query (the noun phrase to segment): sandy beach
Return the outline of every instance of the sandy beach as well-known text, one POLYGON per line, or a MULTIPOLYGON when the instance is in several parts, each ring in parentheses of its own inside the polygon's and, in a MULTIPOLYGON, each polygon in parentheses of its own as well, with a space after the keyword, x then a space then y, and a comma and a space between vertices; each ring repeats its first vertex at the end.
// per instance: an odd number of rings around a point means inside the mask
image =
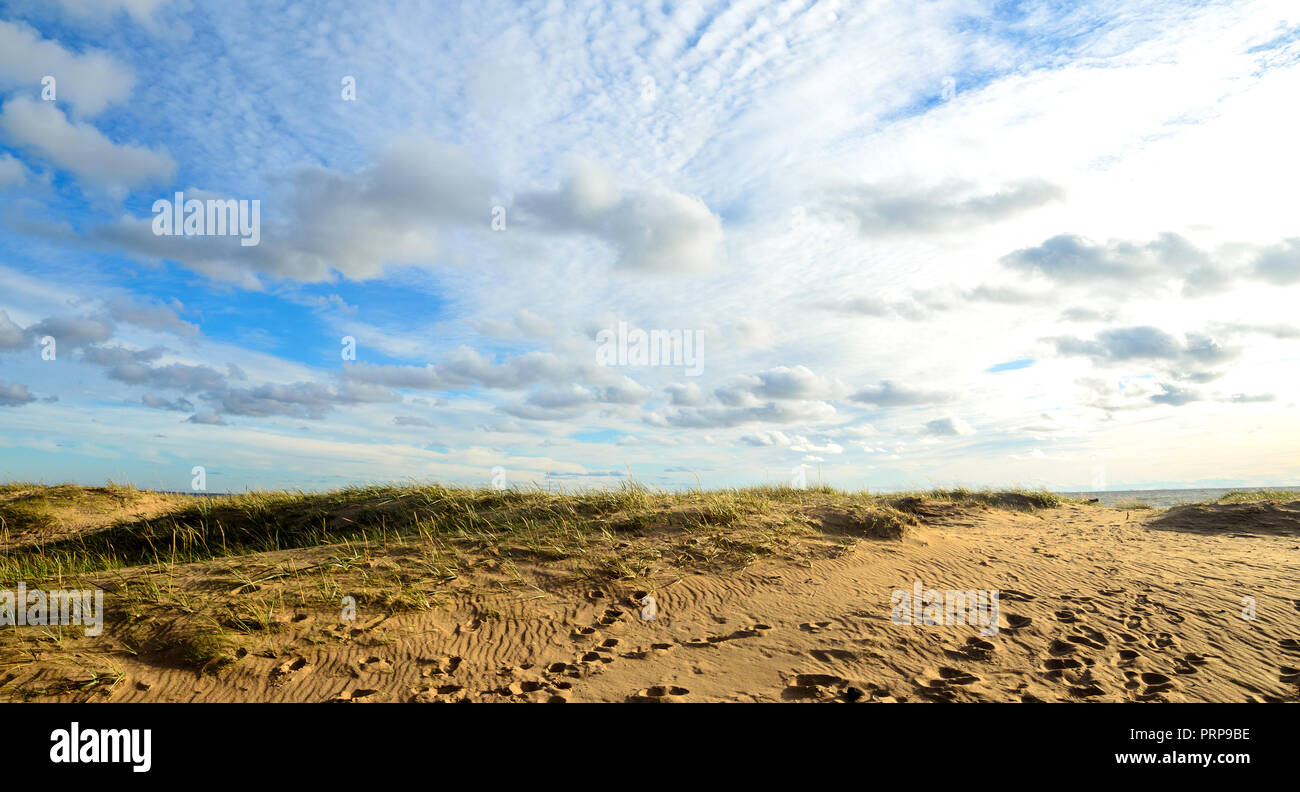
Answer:
MULTIPOLYGON (((408 702, 931 702, 1296 701, 1300 675, 1300 502, 1227 503, 1126 510, 1070 501, 1049 508, 909 496, 878 507, 903 516, 898 525, 880 523, 855 500, 833 494, 771 497, 765 517, 790 518, 795 528, 766 551, 728 568, 701 568, 678 559, 635 577, 576 575, 573 559, 527 557, 500 542, 462 542, 456 570, 423 605, 362 594, 353 619, 325 602, 390 578, 418 587, 430 582, 413 546, 399 540, 348 549, 355 561, 343 570, 335 544, 85 575, 106 589, 108 627, 98 638, 51 635, 51 628, 6 628, 0 638, 0 697, 6 700, 408 702), (951 609, 932 625, 899 617, 899 597, 914 591, 996 593, 996 625, 950 623, 951 609), (219 629, 220 650, 206 656, 184 655, 159 637, 186 633, 204 612, 219 629), (231 619, 242 600, 251 603, 243 619, 231 619), (158 594, 139 596, 149 579, 158 594), (323 594, 335 569, 337 590, 323 594)), ((674 527, 683 503, 668 498, 645 506, 664 517, 612 534, 614 555, 634 556, 650 547, 713 541, 708 529, 674 527)), ((155 498, 140 496, 144 513, 167 513, 155 498)), ((9 553, 32 552, 33 544, 9 537, 9 553)), ((619 525, 622 512, 596 519, 619 525)))

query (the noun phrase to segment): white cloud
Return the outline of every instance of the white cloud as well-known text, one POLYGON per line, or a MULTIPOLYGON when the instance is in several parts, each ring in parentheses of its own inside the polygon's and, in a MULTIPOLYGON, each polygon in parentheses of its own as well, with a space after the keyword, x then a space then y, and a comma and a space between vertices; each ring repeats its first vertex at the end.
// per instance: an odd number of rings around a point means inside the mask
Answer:
POLYGON ((164 183, 173 178, 177 164, 165 153, 144 147, 115 143, 88 123, 71 121, 53 104, 21 97, 8 99, 0 111, 0 129, 10 142, 118 197, 123 197, 130 188, 152 183, 164 183))
POLYGON ((23 96, 36 97, 41 95, 45 77, 54 77, 55 102, 69 104, 82 116, 95 116, 111 104, 122 102, 129 95, 134 82, 134 75, 107 52, 92 49, 79 54, 71 52, 56 42, 42 38, 36 31, 22 24, 0 20, 0 89, 26 88, 23 96))

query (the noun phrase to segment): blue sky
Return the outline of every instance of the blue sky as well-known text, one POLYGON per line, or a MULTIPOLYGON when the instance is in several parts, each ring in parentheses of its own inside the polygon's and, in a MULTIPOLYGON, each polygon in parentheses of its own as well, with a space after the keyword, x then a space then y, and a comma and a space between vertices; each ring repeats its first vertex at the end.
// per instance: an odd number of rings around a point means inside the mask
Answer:
POLYGON ((198 465, 215 491, 412 479, 486 484, 500 468, 511 485, 608 486, 630 477, 661 487, 789 483, 798 473, 846 488, 1013 484, 1070 489, 1300 482, 1296 411, 1300 248, 1291 189, 1300 173, 1292 139, 1300 18, 1286 2, 836 2, 631 4, 378 2, 256 3, 191 0, 0 1, 0 478, 187 488, 198 465), (153 234, 153 205, 174 196, 260 202, 260 240, 153 234), (605 366, 598 339, 621 325, 656 339, 696 340, 696 366, 680 356, 605 366))

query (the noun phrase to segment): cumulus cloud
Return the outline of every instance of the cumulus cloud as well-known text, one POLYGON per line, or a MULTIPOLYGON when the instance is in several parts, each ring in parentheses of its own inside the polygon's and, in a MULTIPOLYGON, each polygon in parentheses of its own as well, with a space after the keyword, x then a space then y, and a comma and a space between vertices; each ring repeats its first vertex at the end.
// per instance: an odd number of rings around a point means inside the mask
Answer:
POLYGON ((1059 284, 1099 283, 1105 282, 1129 285, 1141 281, 1178 280, 1183 283, 1184 292, 1190 296, 1213 292, 1227 283, 1233 276, 1231 270, 1208 253, 1178 234, 1167 232, 1148 242, 1112 241, 1101 245, 1075 234, 1063 234, 1047 239, 1039 245, 1014 251, 1001 258, 1002 265, 1019 272, 1038 274, 1059 284))
POLYGON ((393 423, 398 426, 412 427, 435 428, 435 424, 431 421, 425 418, 417 416, 404 416, 394 416, 393 423))
POLYGON ((199 331, 197 325, 179 318, 178 311, 184 307, 178 302, 173 300, 170 304, 156 303, 143 303, 124 297, 116 297, 107 301, 106 305, 108 314, 112 319, 145 328, 168 331, 183 336, 197 336, 199 331))
POLYGON ((703 389, 697 383, 674 383, 664 389, 669 398, 669 404, 677 406, 700 406, 704 404, 706 399, 703 389))
POLYGON ((186 419, 187 423, 202 425, 211 425, 224 426, 228 423, 219 415, 212 412, 201 412, 193 415, 186 419))
POLYGON ((845 389, 837 380, 816 374, 805 366, 800 365, 795 367, 781 366, 765 370, 753 375, 739 378, 730 384, 715 390, 715 396, 724 404, 730 406, 754 406, 766 400, 815 399, 834 398, 845 389))
POLYGON ((616 266, 633 270, 655 271, 696 271, 710 268, 722 237, 721 220, 699 199, 656 186, 624 193, 618 186, 614 175, 604 166, 584 158, 573 158, 567 178, 557 190, 525 193, 519 196, 516 204, 534 225, 551 232, 585 234, 609 243, 618 253, 616 266))
POLYGON ((26 385, 16 381, 11 382, 0 380, 0 407, 22 406, 33 401, 37 398, 31 394, 26 385))
POLYGON ((685 428, 723 428, 755 423, 771 423, 782 424, 800 422, 818 422, 832 419, 836 412, 834 406, 824 401, 776 401, 763 404, 750 406, 671 409, 647 416, 646 421, 652 425, 685 428))
POLYGON ((853 394, 849 398, 853 401, 880 407, 903 407, 946 402, 953 398, 952 394, 936 391, 928 391, 903 387, 886 380, 875 387, 867 387, 853 394))
POLYGON ((113 328, 110 322, 99 319, 80 317, 51 317, 42 320, 28 327, 25 332, 29 339, 40 339, 46 336, 53 337, 59 349, 80 348, 89 344, 104 342, 111 337, 113 328))
POLYGON ((11 320, 6 311, 0 308, 0 351, 15 350, 28 346, 30 342, 28 337, 22 328, 11 320))
POLYGON ((142 147, 115 143, 89 123, 70 121, 54 103, 37 101, 24 97, 16 97, 8 100, 0 110, 0 131, 14 145, 118 197, 122 197, 132 188, 151 183, 165 183, 171 180, 176 170, 176 163, 166 153, 142 147))
MULTIPOLYGON (((150 218, 129 218, 95 229, 90 236, 95 242, 148 258, 170 260, 209 277, 257 286, 259 275, 308 282, 329 281, 337 273, 354 281, 380 277, 388 264, 430 262, 439 252, 440 234, 455 225, 487 228, 491 217, 491 184, 466 150, 425 138, 405 138, 380 151, 374 163, 350 174, 316 166, 297 171, 284 186, 283 215, 261 218, 261 244, 244 247, 237 236, 184 237, 154 235, 150 218)), ((186 198, 226 197, 187 189, 186 198)))
POLYGON ((974 434, 975 430, 966 422, 957 416, 948 416, 929 421, 924 426, 924 433, 936 436, 961 436, 974 434))
POLYGON ((428 390, 462 390, 477 386, 506 389, 521 389, 543 383, 564 384, 596 374, 598 370, 594 365, 588 367, 569 363, 552 353, 532 352, 508 358, 497 364, 472 348, 462 346, 451 353, 441 363, 422 366, 381 365, 365 363, 348 363, 344 365, 344 379, 401 388, 428 390))
POLYGON ((1030 180, 1007 185, 997 192, 981 194, 970 184, 946 184, 924 189, 901 185, 863 184, 832 190, 825 199, 835 212, 848 213, 862 234, 868 236, 945 231, 1000 221, 1058 199, 1064 194, 1059 187, 1039 180, 1030 180))
POLYGON ((1290 238, 1276 245, 1271 246, 1261 251, 1253 263, 1253 271, 1255 276, 1269 283, 1284 286, 1300 282, 1300 238, 1290 238))
POLYGON ((1182 339, 1153 326, 1136 326, 1103 330, 1091 339, 1072 337, 1060 337, 1049 339, 1061 356, 1084 356, 1100 364, 1119 364, 1138 361, 1156 362, 1168 365, 1172 371, 1181 369, 1194 373, 1228 362, 1239 356, 1240 349, 1225 347, 1211 336, 1193 333, 1186 334, 1182 339))
POLYGON ((1152 395, 1149 399, 1154 403, 1175 406, 1181 406, 1200 399, 1200 395, 1191 390, 1173 384, 1162 383, 1160 393, 1152 395))
POLYGON ((170 400, 145 393, 141 400, 144 405, 154 409, 188 412, 193 412, 196 406, 190 401, 184 398, 179 397, 173 400, 170 400))
POLYGON ((123 101, 130 93, 134 80, 132 72, 104 51, 91 49, 78 54, 69 51, 56 42, 42 38, 37 32, 23 24, 0 20, 0 89, 9 89, 21 86, 40 89, 44 76, 54 76, 57 101, 69 103, 80 116, 94 116, 111 104, 123 101))
POLYGON ((8 154, 0 153, 0 189, 4 189, 25 184, 27 180, 26 169, 20 161, 8 154))

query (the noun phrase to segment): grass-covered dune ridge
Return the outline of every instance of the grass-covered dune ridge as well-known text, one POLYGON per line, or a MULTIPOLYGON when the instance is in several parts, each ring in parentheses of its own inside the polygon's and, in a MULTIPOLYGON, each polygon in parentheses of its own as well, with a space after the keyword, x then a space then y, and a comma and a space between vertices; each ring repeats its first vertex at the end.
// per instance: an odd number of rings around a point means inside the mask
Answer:
POLYGON ((759 487, 709 491, 661 492, 630 482, 617 489, 558 492, 539 489, 482 489, 417 484, 356 486, 328 492, 270 491, 202 498, 153 492, 117 485, 100 488, 14 484, 0 485, 0 541, 9 550, 0 562, 0 580, 41 578, 156 563, 178 563, 303 547, 419 536, 497 545, 541 559, 578 555, 586 537, 612 535, 656 526, 689 530, 736 529, 734 542, 745 543, 742 534, 774 519, 781 523, 817 507, 855 508, 868 521, 906 524, 908 511, 919 501, 978 503, 1001 508, 1032 509, 1059 506, 1061 497, 1045 491, 933 490, 878 495, 841 492, 828 487, 759 487), (112 517, 108 523, 69 533, 59 530, 61 522, 92 523, 99 512, 112 517), (132 506, 145 501, 151 506, 147 516, 134 516, 132 506))

